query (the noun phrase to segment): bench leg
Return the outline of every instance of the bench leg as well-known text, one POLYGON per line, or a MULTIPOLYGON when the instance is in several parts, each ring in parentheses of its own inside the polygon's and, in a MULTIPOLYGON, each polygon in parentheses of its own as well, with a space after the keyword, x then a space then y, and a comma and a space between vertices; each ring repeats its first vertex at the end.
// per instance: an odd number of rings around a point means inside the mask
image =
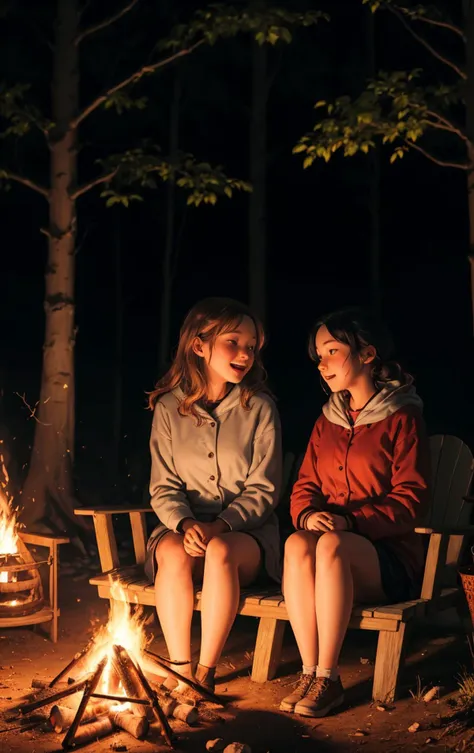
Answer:
POLYGON ((404 657, 405 641, 407 633, 407 623, 400 623, 398 632, 380 631, 379 633, 374 674, 373 691, 372 695, 373 700, 388 703, 395 701, 398 689, 399 675, 404 662, 404 657))
POLYGON ((263 682, 273 679, 277 670, 280 661, 284 632, 287 621, 271 618, 260 617, 254 656, 251 679, 255 682, 263 682))

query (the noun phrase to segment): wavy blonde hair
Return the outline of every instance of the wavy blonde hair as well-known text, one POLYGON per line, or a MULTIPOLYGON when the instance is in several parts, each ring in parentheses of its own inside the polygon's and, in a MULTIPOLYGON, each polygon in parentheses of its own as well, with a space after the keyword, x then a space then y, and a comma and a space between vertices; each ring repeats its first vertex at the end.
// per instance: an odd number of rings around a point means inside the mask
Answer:
POLYGON ((254 322, 256 333, 256 342, 253 366, 241 381, 241 404, 244 409, 249 410, 251 397, 261 391, 268 392, 265 385, 266 373, 263 366, 260 353, 265 341, 264 331, 262 324, 246 305, 229 298, 211 297, 198 302, 188 313, 181 328, 177 351, 170 369, 157 383, 154 390, 148 393, 148 407, 153 410, 160 396, 180 386, 185 396, 177 409, 181 416, 194 416, 198 425, 203 424, 203 419, 196 409, 196 403, 207 396, 208 384, 204 359, 196 354, 192 348, 197 337, 210 345, 211 352, 217 337, 222 334, 236 330, 246 315, 254 322))

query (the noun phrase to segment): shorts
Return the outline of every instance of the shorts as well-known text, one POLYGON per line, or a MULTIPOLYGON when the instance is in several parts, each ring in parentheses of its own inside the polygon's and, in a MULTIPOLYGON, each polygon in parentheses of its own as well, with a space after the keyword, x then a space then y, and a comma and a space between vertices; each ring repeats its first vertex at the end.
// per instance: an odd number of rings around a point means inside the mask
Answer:
POLYGON ((389 603, 398 603, 415 599, 419 597, 419 586, 412 581, 405 567, 393 550, 382 541, 372 542, 377 552, 380 566, 382 585, 389 603))
MULTIPOLYGON (((158 544, 167 533, 169 533, 169 529, 164 528, 159 531, 158 535, 153 536, 149 541, 147 545, 147 550, 144 568, 146 576, 151 583, 154 583, 157 571, 156 554, 156 549, 158 544)), ((259 548, 261 558, 259 571, 252 585, 265 585, 268 583, 272 584, 272 580, 267 573, 265 563, 265 551, 260 541, 250 533, 244 532, 248 535, 256 542, 259 548)))

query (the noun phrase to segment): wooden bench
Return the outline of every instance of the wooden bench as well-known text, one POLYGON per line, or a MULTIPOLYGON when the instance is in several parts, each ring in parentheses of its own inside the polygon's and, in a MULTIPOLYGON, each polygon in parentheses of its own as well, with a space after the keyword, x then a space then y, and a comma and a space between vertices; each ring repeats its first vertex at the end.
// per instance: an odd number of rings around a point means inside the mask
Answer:
MULTIPOLYGON (((419 599, 399 604, 356 606, 351 615, 350 628, 379 631, 372 696, 376 700, 391 702, 395 697, 404 656, 405 640, 410 628, 416 621, 428 615, 459 604, 461 593, 457 580, 457 567, 466 534, 474 532, 474 527, 469 526, 471 507, 466 503, 473 473, 473 457, 468 447, 455 437, 438 435, 431 438, 432 461, 434 477, 434 491, 432 508, 425 525, 416 529, 419 534, 429 536, 422 591, 419 599)), ((97 586, 99 597, 110 599, 111 578, 120 580, 124 588, 125 597, 129 602, 155 606, 154 587, 146 578, 143 571, 146 549, 146 534, 145 515, 152 510, 149 506, 137 508, 101 508, 76 510, 76 515, 93 515, 102 573, 89 579, 91 584, 97 586), (128 514, 130 518, 136 564, 126 567, 120 566, 113 524, 113 515, 128 514)), ((288 617, 283 597, 276 586, 274 589, 246 589, 242 591, 238 614, 260 618, 252 668, 252 681, 263 682, 274 677, 279 665, 284 631, 288 617)), ((200 591, 196 592, 195 609, 200 610, 200 591)))

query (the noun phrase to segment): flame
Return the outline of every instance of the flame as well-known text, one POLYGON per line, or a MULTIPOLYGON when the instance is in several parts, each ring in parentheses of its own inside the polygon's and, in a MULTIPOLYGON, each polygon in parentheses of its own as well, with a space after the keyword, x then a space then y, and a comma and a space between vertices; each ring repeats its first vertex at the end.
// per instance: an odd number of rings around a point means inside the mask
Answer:
MULTIPOLYGON (((137 610, 134 614, 130 614, 130 606, 126 599, 126 595, 119 580, 111 580, 111 587, 110 592, 111 598, 108 621, 106 625, 102 626, 94 637, 94 646, 87 659, 86 672, 94 671, 101 660, 107 655, 108 660, 104 670, 98 692, 116 695, 124 695, 125 691, 120 684, 118 691, 111 687, 113 645, 119 645, 125 648, 134 662, 139 663, 148 642, 144 630, 144 619, 141 611, 137 610)), ((122 704, 113 710, 122 710, 131 704, 122 704)))
MULTIPOLYGON (((0 487, 0 555, 10 555, 18 552, 18 544, 17 523, 15 515, 10 505, 7 497, 4 491, 0 487)), ((0 571, 0 583, 4 583, 8 582, 8 571, 0 571)))
MULTIPOLYGON (((12 506, 13 498, 10 498, 7 490, 9 479, 8 473, 5 464, 3 454, 0 453, 0 469, 4 479, 1 483, 0 490, 0 555, 14 554, 18 552, 17 520, 12 506)), ((0 572, 0 582, 7 582, 7 572, 0 572)))
MULTIPOLYGON (((0 555, 14 554, 18 552, 18 544, 17 523, 15 515, 9 506, 6 497, 0 489, 0 555)), ((0 573, 0 579, 3 583, 3 576, 7 573, 0 573)))

